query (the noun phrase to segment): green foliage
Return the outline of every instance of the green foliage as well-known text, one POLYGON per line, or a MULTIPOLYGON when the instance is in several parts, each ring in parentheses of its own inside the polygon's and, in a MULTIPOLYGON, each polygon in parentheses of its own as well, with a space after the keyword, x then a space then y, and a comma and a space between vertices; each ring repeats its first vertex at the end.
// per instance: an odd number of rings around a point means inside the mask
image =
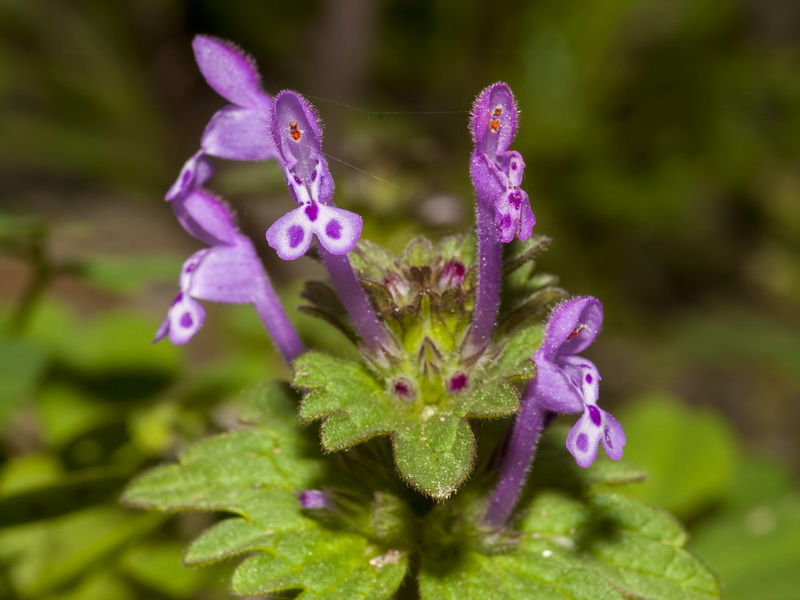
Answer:
POLYGON ((650 479, 633 491, 639 497, 658 504, 684 518, 712 505, 726 495, 733 475, 738 453, 735 440, 727 424, 716 413, 689 409, 675 399, 661 396, 638 397, 621 416, 627 431, 626 459, 640 465, 649 472, 659 472, 659 479, 650 479))
MULTIPOLYGON (((364 447, 350 451, 343 461, 320 455, 312 433, 296 424, 295 399, 285 386, 258 389, 251 397, 247 417, 252 426, 202 441, 184 454, 179 464, 158 467, 131 483, 123 498, 127 504, 166 511, 211 510, 234 514, 212 526, 188 547, 184 560, 191 565, 209 564, 230 557, 244 557, 231 578, 233 590, 240 595, 268 594, 282 590, 302 590, 301 598, 390 598, 406 578, 418 577, 421 599, 491 597, 583 599, 645 597, 657 600, 719 598, 719 584, 703 563, 683 548, 687 537, 676 521, 656 508, 609 488, 641 479, 641 470, 602 458, 591 470, 577 468, 563 448, 565 429, 557 428, 545 437, 536 466, 537 476, 508 531, 490 532, 483 529, 479 518, 488 480, 485 473, 446 504, 426 503, 375 467, 381 453, 358 454, 364 447), (299 492, 322 488, 335 505, 330 509, 304 510, 297 499, 299 492)), ((402 589, 417 587, 412 579, 402 589)))
POLYGON ((221 521, 191 545, 185 557, 188 564, 201 564, 254 551, 262 552, 249 558, 237 569, 233 579, 233 590, 242 595, 262 594, 285 589, 305 588, 307 598, 386 598, 397 588, 407 569, 407 556, 395 549, 378 547, 362 534, 327 527, 310 517, 299 505, 296 494, 319 483, 322 466, 309 438, 297 425, 293 397, 285 388, 274 386, 258 392, 253 399, 252 415, 258 427, 234 432, 204 441, 183 456, 180 465, 160 467, 142 476, 128 488, 123 500, 128 504, 165 510, 212 509, 235 513, 239 516, 221 521))
MULTIPOLYGON (((293 385, 310 392, 304 397, 300 412, 301 419, 308 421, 325 418, 320 434, 326 451, 340 450, 382 434, 391 434, 398 470, 401 476, 421 491, 439 499, 444 499, 451 495, 470 473, 474 462, 475 440, 466 418, 471 417, 494 417, 514 413, 518 407, 517 391, 504 379, 489 380, 483 387, 474 387, 441 402, 411 401, 390 391, 361 363, 310 351, 294 362, 295 376, 293 385)), ((515 361, 508 361, 517 364, 521 361, 518 355, 515 361)))
POLYGON ((797 591, 797 566, 800 561, 800 487, 783 465, 772 459, 748 457, 740 466, 732 483, 732 488, 722 508, 697 526, 691 548, 711 561, 725 585, 727 600, 748 600, 752 598, 791 598, 797 591))

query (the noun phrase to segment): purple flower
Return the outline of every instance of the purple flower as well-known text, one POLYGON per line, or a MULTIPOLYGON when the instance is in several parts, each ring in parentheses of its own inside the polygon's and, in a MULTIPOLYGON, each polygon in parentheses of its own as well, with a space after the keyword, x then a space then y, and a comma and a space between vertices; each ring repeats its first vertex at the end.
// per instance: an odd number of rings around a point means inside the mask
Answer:
POLYGON ((518 112, 514 96, 505 83, 495 83, 482 91, 474 102, 469 126, 475 146, 471 159, 470 173, 479 203, 488 203, 494 211, 494 221, 498 236, 504 242, 511 242, 515 236, 522 240, 530 237, 535 220, 526 191, 520 190, 525 164, 519 152, 507 150, 516 134, 518 112))
POLYGON ((596 366, 590 361, 578 355, 592 343, 601 329, 603 316, 602 304, 593 297, 576 297, 563 302, 554 308, 547 323, 543 343, 533 356, 537 368, 533 400, 543 409, 560 413, 583 412, 582 416, 571 430, 567 439, 567 448, 581 467, 588 467, 594 462, 600 442, 610 458, 617 460, 621 458, 626 439, 621 425, 608 413, 597 406, 600 376, 596 366))
POLYGON ((270 130, 292 195, 299 206, 276 221, 266 232, 267 241, 283 260, 293 260, 305 254, 310 246, 312 235, 316 236, 324 249, 335 255, 345 254, 355 247, 362 229, 362 220, 359 215, 333 206, 332 199, 334 184, 325 158, 321 151, 321 129, 318 117, 312 107, 297 92, 283 91, 276 96, 270 130))
POLYGON ((205 311, 197 300, 204 300, 229 303, 261 302, 268 283, 262 266, 249 239, 237 230, 230 208, 220 199, 203 188, 189 190, 186 195, 174 199, 172 205, 181 224, 188 233, 211 246, 193 254, 183 265, 180 278, 180 290, 156 335, 155 343, 168 335, 173 344, 186 344, 199 330, 204 322, 205 311))
POLYGON ((273 99, 262 90, 255 62, 248 55, 231 43, 207 36, 195 36, 193 47, 197 63, 203 76, 211 87, 232 104, 222 108, 213 116, 202 135, 200 149, 185 164, 178 178, 166 195, 166 200, 172 200, 202 186, 212 176, 213 168, 207 156, 239 160, 266 160, 277 156, 276 148, 266 130, 271 117, 273 99))

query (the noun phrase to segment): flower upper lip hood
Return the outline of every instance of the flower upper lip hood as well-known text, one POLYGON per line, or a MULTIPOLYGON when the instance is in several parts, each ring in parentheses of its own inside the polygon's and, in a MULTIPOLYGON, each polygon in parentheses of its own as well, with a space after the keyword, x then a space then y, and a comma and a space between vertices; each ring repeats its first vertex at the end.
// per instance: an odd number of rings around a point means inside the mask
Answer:
POLYGON ((333 255, 344 255, 354 248, 360 236, 363 224, 362 219, 358 214, 335 207, 332 202, 334 186, 327 162, 321 151, 321 128, 317 114, 303 97, 292 91, 283 91, 275 97, 270 129, 273 142, 278 152, 278 158, 282 165, 289 190, 299 207, 290 211, 274 223, 266 233, 267 242, 283 260, 293 260, 305 254, 309 249, 313 236, 317 237, 321 246, 333 255))
POLYGON ((578 412, 583 410, 584 400, 579 384, 572 378, 577 367, 573 364, 576 358, 588 365, 590 361, 574 356, 592 344, 602 327, 603 311, 601 303, 593 297, 577 297, 565 301, 557 305, 552 311, 547 324, 542 344, 533 356, 537 371, 535 383, 537 395, 543 407, 558 413, 578 412))
POLYGON ((212 175, 213 169, 207 156, 238 160, 266 160, 277 157, 277 151, 266 129, 271 117, 273 106, 272 96, 263 91, 259 74, 255 63, 251 57, 231 43, 208 36, 198 35, 193 41, 194 54, 200 71, 210 87, 231 103, 216 112, 204 130, 199 150, 187 160, 179 176, 166 195, 166 200, 172 200, 188 192, 193 188, 202 186, 212 175))

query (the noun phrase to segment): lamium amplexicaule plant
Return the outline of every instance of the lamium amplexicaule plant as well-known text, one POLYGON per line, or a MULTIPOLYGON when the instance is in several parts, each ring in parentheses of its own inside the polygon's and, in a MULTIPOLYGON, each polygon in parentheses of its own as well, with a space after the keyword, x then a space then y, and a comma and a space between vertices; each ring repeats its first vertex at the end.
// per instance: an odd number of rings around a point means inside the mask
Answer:
POLYGON ((475 99, 468 124, 474 145, 468 166, 475 193, 475 230, 433 241, 418 236, 399 255, 361 238, 362 216, 334 205, 334 183, 322 147, 322 129, 317 112, 301 94, 285 90, 272 97, 263 90, 254 61, 232 43, 200 35, 193 42, 197 63, 208 85, 229 102, 210 119, 197 152, 186 163, 166 198, 184 230, 208 246, 187 258, 180 275, 180 290, 155 338, 183 345, 201 330, 205 314, 201 301, 252 304, 292 374, 292 381, 267 383, 247 395, 241 428, 198 442, 174 464, 154 468, 131 483, 122 500, 129 505, 166 511, 216 511, 224 516, 189 545, 184 563, 197 566, 240 556, 230 583, 234 594, 344 599, 369 598, 703 599, 720 597, 720 585, 708 568, 684 547, 687 535, 671 516, 614 488, 643 479, 643 472, 621 461, 626 440, 622 425, 599 405, 600 373, 583 354, 600 333, 604 309, 598 298, 571 295, 556 286, 556 277, 536 271, 534 260, 549 241, 532 233, 536 221, 523 184, 524 158, 511 148, 518 126, 518 107, 511 89, 504 83, 491 84, 475 99), (232 208, 205 187, 214 173, 211 158, 276 162, 283 171, 293 208, 266 229, 266 241, 282 260, 300 260, 317 240, 315 255, 326 267, 330 282, 309 282, 304 290, 305 310, 341 329, 357 351, 350 359, 305 347, 282 306, 251 240, 238 230, 232 208), (571 429, 553 420, 561 414, 574 414, 571 429))

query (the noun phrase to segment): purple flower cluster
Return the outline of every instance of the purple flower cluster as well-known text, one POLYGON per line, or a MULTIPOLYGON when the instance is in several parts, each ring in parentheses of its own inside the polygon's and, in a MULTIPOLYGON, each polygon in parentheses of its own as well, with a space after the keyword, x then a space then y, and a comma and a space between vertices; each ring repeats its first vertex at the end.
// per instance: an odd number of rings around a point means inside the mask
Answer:
MULTIPOLYGON (((215 113, 203 132, 199 150, 188 159, 166 196, 181 224, 188 233, 210 246, 191 255, 183 267, 180 282, 181 289, 156 336, 156 342, 166 336, 175 344, 187 343, 203 325, 205 312, 198 300, 253 304, 285 359, 290 362, 303 352, 304 348, 283 309, 250 240, 237 230, 231 209, 219 198, 203 187, 214 174, 210 157, 254 161, 276 159, 283 169, 291 195, 299 206, 276 221, 266 232, 267 241, 284 260, 292 260, 306 254, 315 235, 324 250, 333 257, 345 255, 354 248, 360 236, 363 221, 359 215, 333 206, 332 200, 334 185, 327 163, 321 151, 321 125, 312 107, 297 92, 285 91, 273 98, 263 91, 255 61, 231 43, 205 36, 197 36, 193 43, 196 60, 203 77, 214 90, 231 103, 215 113)), ((385 336, 345 257, 344 263, 331 258, 329 268, 338 290, 356 306, 354 321, 367 345, 381 343, 385 336)))
MULTIPOLYGON (((287 363, 306 351, 282 307, 251 241, 237 229, 233 212, 225 202, 204 187, 214 173, 211 157, 253 161, 276 160, 282 169, 291 195, 297 205, 266 230, 267 242, 284 261, 304 256, 316 236, 323 262, 366 350, 373 358, 399 351, 397 343, 377 316, 353 270, 347 255, 356 246, 362 230, 362 217, 333 205, 334 183, 321 145, 322 133, 319 118, 309 103, 294 91, 283 91, 273 98, 263 91, 254 61, 233 44, 200 35, 192 42, 197 63, 207 83, 230 103, 216 112, 202 134, 199 150, 188 159, 166 197, 183 229, 208 246, 192 254, 182 267, 179 292, 157 334, 156 341, 167 337, 175 344, 187 343, 202 327, 206 313, 199 301, 253 304, 287 363)), ((533 356, 537 376, 528 384, 503 457, 499 482, 486 512, 486 524, 500 528, 507 522, 524 484, 546 418, 554 413, 583 413, 567 437, 567 448, 581 468, 593 464, 600 445, 613 460, 621 459, 626 437, 620 424, 598 405, 600 374, 593 363, 579 355, 593 342, 602 327, 602 303, 591 297, 576 297, 557 305, 548 319, 542 343, 533 356)), ((522 183, 525 164, 520 153, 509 149, 518 128, 518 108, 509 86, 497 82, 483 90, 474 102, 469 127, 475 147, 470 159, 470 174, 475 191, 478 282, 472 319, 460 353, 467 363, 491 344, 500 300, 503 244, 529 238, 536 221, 522 183)), ((312 489, 300 497, 301 504, 310 510, 327 506, 326 494, 312 489)), ((463 264, 459 270, 443 270, 442 277, 448 286, 460 285, 465 276, 463 264)), ((450 381, 453 394, 465 385, 468 375, 460 373, 450 381)))

